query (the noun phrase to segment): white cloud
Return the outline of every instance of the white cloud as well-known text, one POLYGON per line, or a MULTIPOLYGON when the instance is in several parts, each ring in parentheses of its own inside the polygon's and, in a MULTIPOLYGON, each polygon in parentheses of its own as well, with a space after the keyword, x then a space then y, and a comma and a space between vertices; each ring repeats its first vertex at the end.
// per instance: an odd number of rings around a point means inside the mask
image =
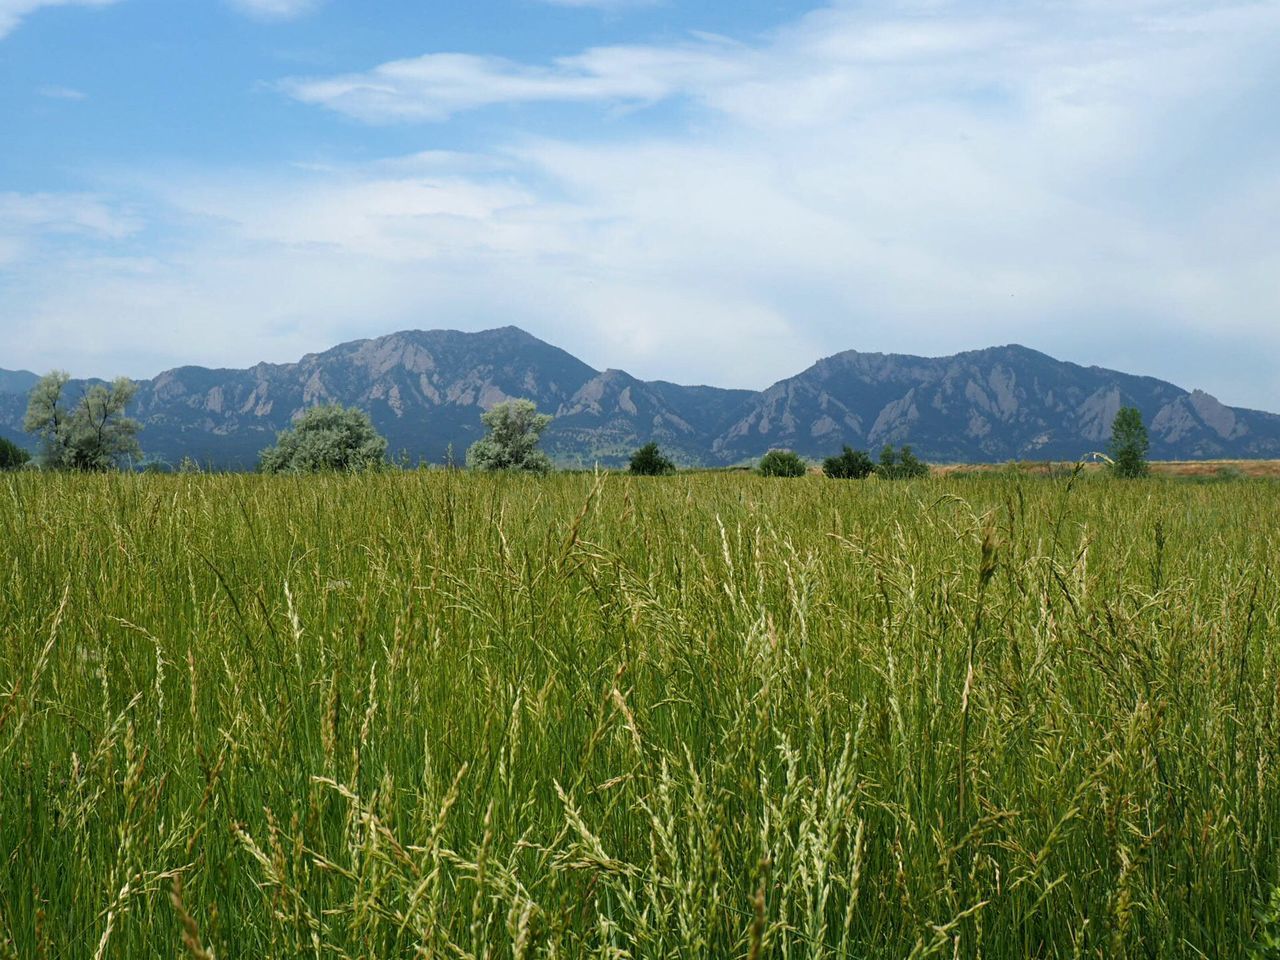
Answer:
POLYGON ((12 232, 18 230, 45 233, 93 235, 110 239, 121 239, 134 233, 141 227, 137 217, 97 197, 85 194, 0 192, 0 229, 12 232))
POLYGON ((0 0, 0 39, 4 38, 18 26, 22 19, 42 8, 58 6, 104 6, 117 2, 117 0, 0 0))
POLYGON ((705 42, 674 47, 616 46, 589 50, 579 55, 561 58, 546 66, 521 64, 507 59, 454 53, 434 54, 386 63, 368 72, 327 78, 285 81, 284 90, 301 101, 328 107, 365 121, 442 120, 463 111, 496 104, 609 101, 656 102, 686 89, 728 80, 742 69, 730 45, 705 42))
POLYGON ((318 8, 324 0, 228 0, 232 6, 252 17, 263 20, 284 20, 296 18, 307 14, 318 8))
POLYGON ((1280 5, 1254 0, 1155 0, 1099 5, 1089 0, 1031 2, 1017 8, 957 0, 923 3, 885 1, 823 7, 776 33, 768 42, 751 48, 705 34, 682 44, 599 46, 540 65, 462 53, 437 53, 385 63, 365 72, 285 81, 283 88, 296 98, 368 121, 438 121, 481 106, 538 102, 653 102, 685 95, 744 119, 799 125, 837 121, 922 100, 965 101, 989 94, 1042 97, 1067 111, 1142 93, 1166 100, 1238 85, 1232 61, 1241 45, 1265 53, 1270 30, 1280 27, 1280 5))
POLYGON ((87 95, 79 89, 63 86, 42 86, 36 91, 39 95, 48 99, 74 101, 82 101, 87 99, 87 95))
MULTIPOLYGON (((50 285, 55 284, 65 256, 73 250, 121 242, 138 233, 142 228, 141 220, 131 211, 88 194, 0 192, 0 272, 20 266, 23 270, 34 269, 50 285)), ((0 321, 0 333, 5 328, 0 321)))

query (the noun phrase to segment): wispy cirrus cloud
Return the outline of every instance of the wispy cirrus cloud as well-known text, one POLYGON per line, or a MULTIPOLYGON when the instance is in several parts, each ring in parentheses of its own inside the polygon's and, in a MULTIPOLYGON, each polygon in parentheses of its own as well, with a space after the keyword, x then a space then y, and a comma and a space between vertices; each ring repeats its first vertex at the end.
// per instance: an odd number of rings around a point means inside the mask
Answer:
POLYGON ((521 63, 504 58, 455 53, 442 53, 389 62, 366 72, 323 78, 288 79, 282 88, 297 100, 326 107, 365 121, 441 121, 465 111, 498 104, 619 101, 651 104, 686 90, 699 89, 743 75, 743 66, 732 44, 710 40, 676 46, 614 46, 593 49, 543 65, 521 63))
POLYGON ((0 271, 22 264, 24 269, 33 269, 40 273, 46 268, 59 269, 68 253, 74 249, 96 251, 103 245, 110 245, 126 240, 142 229, 142 220, 127 207, 94 195, 77 193, 34 193, 0 192, 0 271))
POLYGON ((0 192, 0 225, 9 230, 35 230, 47 232, 91 234, 118 240, 139 230, 140 223, 136 215, 100 197, 88 194, 64 193, 34 193, 0 192))
POLYGON ((37 93, 42 97, 48 99, 74 101, 82 101, 87 99, 87 94, 83 91, 76 88, 58 85, 46 85, 37 89, 37 93))
POLYGON ((42 8, 62 6, 105 6, 117 2, 117 0, 0 0, 0 39, 2 39, 14 30, 24 18, 42 8))
POLYGON ((1230 67, 1235 51, 1248 46, 1257 60, 1280 21, 1280 5, 1252 0, 1138 0, 1105 4, 1090 0, 1031 2, 1022 7, 957 0, 929 3, 883 0, 864 4, 841 2, 822 7, 778 30, 762 44, 738 44, 704 34, 682 43, 601 46, 539 64, 449 51, 387 62, 363 72, 285 80, 281 87, 294 98, 371 122, 441 121, 465 111, 493 105, 544 102, 655 102, 682 95, 737 116, 770 116, 787 123, 839 122, 871 107, 934 100, 971 104, 1030 95, 1064 101, 1119 101, 1139 92, 1168 98, 1240 84, 1230 67), (1169 86, 1144 85, 1143 71, 1154 67, 1169 86), (1212 68, 1209 73, 1177 74, 1178 67, 1212 68))

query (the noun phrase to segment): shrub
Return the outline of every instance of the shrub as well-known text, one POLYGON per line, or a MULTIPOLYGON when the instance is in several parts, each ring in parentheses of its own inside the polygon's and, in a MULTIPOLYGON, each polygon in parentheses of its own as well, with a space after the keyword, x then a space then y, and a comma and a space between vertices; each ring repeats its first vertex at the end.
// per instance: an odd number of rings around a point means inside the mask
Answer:
POLYGON ((388 442, 377 433, 368 415, 363 411, 334 404, 310 408, 297 418, 293 428, 279 433, 276 445, 263 450, 260 456, 260 470, 266 474, 297 473, 344 472, 362 471, 383 466, 388 442))
POLYGON ((649 442, 635 451, 630 459, 629 472, 634 475, 655 476, 672 475, 676 470, 675 464, 668 458, 662 454, 656 442, 649 442))
POLYGON ((22 468, 30 459, 30 455, 27 451, 8 439, 0 437, 0 470, 12 470, 22 468))
POLYGON ((881 451, 876 472, 883 479, 908 479, 925 476, 929 473, 928 465, 916 458, 909 445, 904 445, 897 452, 891 444, 886 444, 881 451))
POLYGON ((770 450, 762 458, 758 466, 758 471, 762 476, 773 477, 801 477, 807 472, 807 466, 804 460, 795 453, 788 450, 770 450))
POLYGON ((823 472, 826 477, 833 479, 862 479, 870 475, 875 469, 873 462, 865 451, 855 450, 845 445, 841 454, 826 458, 823 462, 823 472))
POLYGON ((539 413, 534 403, 527 399, 513 399, 497 404, 482 415, 481 420, 490 433, 470 446, 466 457, 468 465, 475 469, 493 471, 505 470, 545 473, 550 472, 552 464, 547 454, 536 448, 542 433, 553 417, 539 413))

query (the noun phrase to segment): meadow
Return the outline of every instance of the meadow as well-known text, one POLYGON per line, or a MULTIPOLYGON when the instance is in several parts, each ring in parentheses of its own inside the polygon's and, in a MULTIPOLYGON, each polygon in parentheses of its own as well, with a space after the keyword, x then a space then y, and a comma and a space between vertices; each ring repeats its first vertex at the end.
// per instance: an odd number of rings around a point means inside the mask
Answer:
POLYGON ((771 480, 745 475, 499 477, 424 471, 356 477, 0 476, 0 957, 556 957, 569 958, 1280 957, 1280 529, 1280 484, 1265 480, 1201 483, 994 474, 902 481, 771 480))

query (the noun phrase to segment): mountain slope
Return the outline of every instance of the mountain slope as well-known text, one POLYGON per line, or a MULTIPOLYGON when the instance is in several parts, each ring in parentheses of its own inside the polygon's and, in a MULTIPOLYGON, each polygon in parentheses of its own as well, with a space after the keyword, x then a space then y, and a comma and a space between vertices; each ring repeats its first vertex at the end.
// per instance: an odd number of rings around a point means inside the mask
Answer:
POLYGON ((920 452, 937 461, 999 461, 1014 458, 1063 459, 1106 448, 1114 415, 1123 404, 1139 407, 1151 433, 1153 458, 1270 457, 1280 455, 1280 416, 1226 407, 1204 392, 1188 392, 1164 381, 1064 362, 1025 347, 1010 345, 937 358, 845 352, 822 360, 804 372, 768 388, 714 445, 718 459, 734 460, 758 450, 763 439, 814 457, 843 444, 874 449, 885 443, 912 443, 920 452))
POLYGON ((0 394, 18 394, 25 395, 34 386, 38 379, 36 374, 24 370, 12 371, 0 369, 0 394))
MULTIPOLYGON (((596 371, 570 354, 511 326, 477 333, 442 330, 410 331, 346 343, 288 364, 260 364, 244 371, 181 367, 142 382, 130 413, 144 423, 143 448, 153 457, 174 463, 185 456, 224 466, 246 468, 300 410, 320 402, 339 402, 367 409, 394 451, 404 451, 410 460, 461 461, 467 446, 483 433, 479 413, 505 398, 526 396, 555 417, 544 443, 557 462, 567 465, 620 464, 637 445, 654 439, 683 464, 729 464, 755 459, 771 447, 789 447, 810 458, 825 456, 845 444, 875 451, 882 443, 911 443, 923 457, 938 462, 990 462, 1014 458, 1071 459, 1105 448, 1114 414, 1122 404, 1139 407, 1152 435, 1152 457, 1174 459, 1221 457, 1280 457, 1280 416, 1224 406, 1210 396, 1152 378, 1066 363, 1017 344, 937 358, 845 351, 759 392, 641 381, 620 370, 596 371)), ((20 434, 25 395, 35 375, 0 371, 0 434, 32 444, 20 434)))

